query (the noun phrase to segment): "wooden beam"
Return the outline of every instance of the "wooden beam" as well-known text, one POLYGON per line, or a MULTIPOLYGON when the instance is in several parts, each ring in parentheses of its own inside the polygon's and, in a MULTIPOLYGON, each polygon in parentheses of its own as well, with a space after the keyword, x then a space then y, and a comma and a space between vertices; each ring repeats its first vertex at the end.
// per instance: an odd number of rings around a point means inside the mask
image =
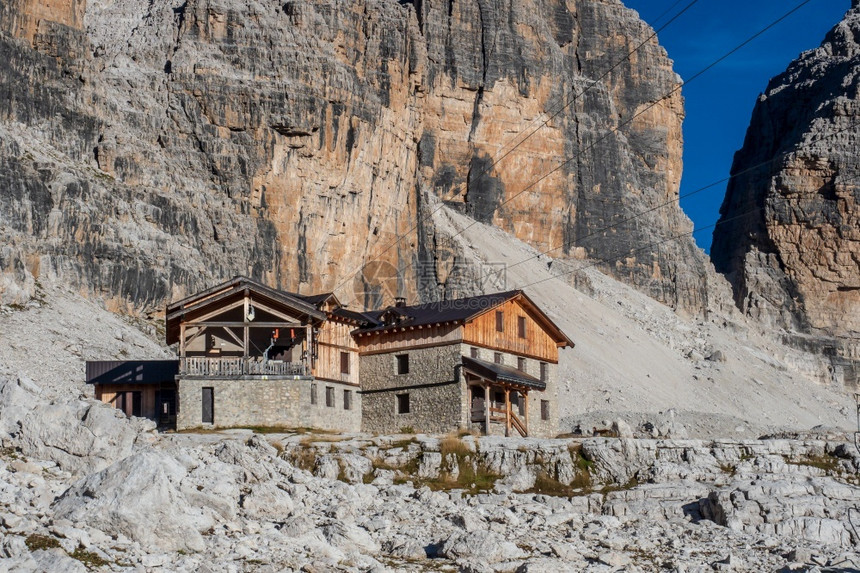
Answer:
POLYGON ((188 338, 185 343, 187 348, 188 343, 189 344, 190 344, 200 336, 205 333, 207 327, 204 326, 200 327, 195 327, 196 329, 195 333, 189 338, 188 338))
POLYGON ((247 362, 249 355, 250 338, 249 333, 248 316, 250 309, 249 289, 245 289, 243 301, 243 326, 242 324, 243 332, 243 359, 247 362))
POLYGON ((529 431, 529 408, 528 393, 526 392, 522 394, 522 398, 524 401, 524 418, 526 433, 528 437, 529 431))
POLYGON ((180 345, 179 350, 180 354, 180 358, 185 358, 186 348, 186 327, 183 323, 180 326, 180 345))
POLYGON ((237 344, 238 345, 243 348, 243 351, 245 349, 247 345, 243 343, 243 341, 239 339, 239 337, 229 328, 224 328, 224 330, 237 344))
POLYGON ((490 425, 490 386, 487 382, 484 386, 485 404, 484 402, 485 430, 485 435, 489 435, 490 425))
POLYGON ((510 436, 511 424, 511 410, 510 393, 510 389, 506 387, 504 390, 505 400, 505 420, 506 428, 505 432, 506 437, 510 436))
POLYGON ((249 323, 245 322, 213 321, 202 323, 197 321, 185 323, 186 327, 211 327, 215 328, 220 327, 224 328, 229 327, 233 327, 237 328, 247 326, 250 328, 301 328, 306 326, 300 323, 282 322, 253 322, 249 323))
POLYGON ((211 318, 219 315, 239 307, 244 303, 240 300, 230 304, 224 307, 219 308, 194 319, 195 322, 206 322, 211 318))

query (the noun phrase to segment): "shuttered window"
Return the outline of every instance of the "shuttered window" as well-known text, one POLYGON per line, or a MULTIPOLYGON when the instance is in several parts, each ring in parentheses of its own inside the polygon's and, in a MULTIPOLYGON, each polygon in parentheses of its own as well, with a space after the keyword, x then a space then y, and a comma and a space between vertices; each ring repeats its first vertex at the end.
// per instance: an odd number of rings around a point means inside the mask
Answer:
POLYGON ((343 374, 350 374, 350 357, 348 352, 340 352, 340 372, 343 374))
POLYGON ((503 311, 496 311, 496 331, 500 332, 504 332, 504 315, 503 311))
POLYGON ((523 316, 519 316, 517 322, 518 338, 526 338, 526 318, 523 316))

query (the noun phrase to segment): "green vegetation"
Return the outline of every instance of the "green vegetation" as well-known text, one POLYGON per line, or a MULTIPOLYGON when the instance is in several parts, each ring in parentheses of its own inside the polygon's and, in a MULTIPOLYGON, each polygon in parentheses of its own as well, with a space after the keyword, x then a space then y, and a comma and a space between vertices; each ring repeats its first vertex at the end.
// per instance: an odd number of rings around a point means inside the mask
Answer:
POLYGON ((828 454, 815 455, 799 459, 792 459, 788 457, 784 458, 787 464, 811 467, 817 468, 823 471, 828 475, 841 474, 840 462, 839 458, 828 454))
POLYGON ((400 429, 400 433, 403 434, 414 434, 416 433, 414 427, 410 426, 405 426, 401 428, 400 429))
POLYGON ((306 471, 312 471, 316 465, 317 461, 317 454, 315 448, 308 446, 301 446, 292 449, 285 453, 284 457, 295 466, 306 471))
POLYGON ((96 553, 88 551, 81 547, 79 547, 69 556, 79 561, 89 568, 103 567, 109 564, 109 562, 105 560, 96 553))
POLYGON ((60 547, 60 543, 56 538, 44 535, 36 534, 30 534, 25 540, 26 545, 30 551, 45 550, 60 547))

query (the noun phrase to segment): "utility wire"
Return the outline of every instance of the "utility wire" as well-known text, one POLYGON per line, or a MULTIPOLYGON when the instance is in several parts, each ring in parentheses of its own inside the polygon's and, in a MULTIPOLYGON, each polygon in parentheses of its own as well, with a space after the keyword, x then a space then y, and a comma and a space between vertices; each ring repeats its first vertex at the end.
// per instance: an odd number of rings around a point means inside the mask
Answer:
MULTIPOLYGON (((705 73, 732 55, 787 18, 812 0, 804 0, 793 8, 771 23, 751 36, 735 47, 696 73, 687 80, 679 84, 659 99, 653 102, 617 126, 613 128, 585 149, 590 151, 599 143, 629 124, 638 117, 651 109, 680 89, 700 77, 705 73)), ((523 189, 498 205, 497 209, 512 201, 581 155, 580 152, 534 180, 523 189)), ((452 239, 479 222, 475 220, 455 234, 452 239)))
POLYGON ((526 258, 507 267, 509 269, 562 248, 574 246, 580 246, 581 242, 610 230, 621 226, 654 211, 670 205, 675 205, 680 199, 684 199, 757 170, 803 150, 805 146, 820 142, 832 136, 837 135, 860 125, 856 122, 853 122, 846 127, 831 133, 826 134, 817 139, 780 154, 768 160, 754 165, 689 192, 679 195, 677 199, 672 199, 634 214, 626 218, 596 230, 582 237, 576 238, 526 258))
POLYGON ((684 238, 688 238, 695 234, 736 220, 763 210, 764 206, 760 206, 753 209, 744 211, 733 217, 719 221, 716 223, 697 228, 690 232, 686 232, 663 239, 629 251, 611 258, 594 260, 588 263, 570 270, 528 283, 519 287, 519 289, 523 289, 587 269, 603 264, 609 264, 630 256, 642 251, 656 247, 666 243, 684 238))
MULTIPOLYGON (((572 98, 566 101, 557 109, 551 112, 547 118, 498 158, 491 158, 491 163, 482 170, 479 174, 468 179, 467 188, 471 187, 492 170, 495 166, 529 139, 594 86, 607 77, 620 65, 631 58, 634 53, 641 49, 694 5, 699 0, 692 0, 684 8, 658 29, 653 31, 651 35, 620 59, 599 77, 591 82, 581 93, 575 93, 575 87, 570 90, 574 94, 572 98)), ((407 231, 396 236, 393 242, 388 245, 377 255, 364 263, 353 271, 347 274, 345 279, 336 285, 333 290, 335 291, 345 284, 361 271, 367 264, 378 259, 418 227, 420 222, 430 217, 442 208, 443 204, 440 205, 430 213, 422 217, 407 231)), ((678 0, 657 19, 661 19, 683 0, 678 0)), ((497 154, 507 147, 510 143, 501 147, 496 153, 497 154)), ((531 122, 531 125, 535 122, 540 116, 531 122)))
MULTIPOLYGON (((610 129, 602 136, 581 151, 535 179, 520 191, 501 202, 495 209, 498 209, 517 198, 534 187, 542 181, 582 155, 583 151, 589 151, 595 148, 601 142, 631 123, 638 117, 654 107, 683 87, 691 83, 774 27, 779 24, 812 0, 803 0, 779 17, 694 74, 688 79, 680 83, 662 96, 618 125, 610 129)), ((375 260, 400 241, 406 234, 399 236, 377 256, 367 262, 375 260)), ((335 290, 357 275, 367 263, 364 264, 336 286, 335 290)), ((449 238, 455 238, 476 224, 478 220, 474 220, 449 238)), ((419 222, 433 215, 443 207, 445 203, 442 203, 428 215, 419 219, 419 222)), ((418 227, 417 222, 407 233, 418 227)), ((402 272, 406 268, 399 268, 398 273, 402 272)), ((684 8, 685 12, 692 4, 684 8)), ((522 143, 523 139, 517 146, 522 143)))

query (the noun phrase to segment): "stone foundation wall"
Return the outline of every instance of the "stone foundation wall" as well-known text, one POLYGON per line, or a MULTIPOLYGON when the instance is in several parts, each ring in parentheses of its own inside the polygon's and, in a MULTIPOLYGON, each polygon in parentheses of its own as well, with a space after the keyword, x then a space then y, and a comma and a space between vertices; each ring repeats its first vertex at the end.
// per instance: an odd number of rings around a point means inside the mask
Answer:
POLYGON ((415 432, 442 433, 465 428, 467 424, 464 409, 466 390, 459 366, 461 346, 457 344, 444 346, 361 356, 360 361, 360 376, 362 383, 362 431, 387 433, 398 432, 405 428, 412 428, 415 432), (397 374, 397 355, 409 354, 409 373, 397 374), (398 413, 398 395, 409 394, 409 413, 398 413))
POLYGON ((177 430, 202 427, 202 388, 213 387, 214 401, 214 427, 265 426, 304 427, 342 431, 359 431, 361 422, 362 400, 357 387, 309 378, 274 378, 245 377, 238 379, 180 379, 177 384, 178 411, 177 416, 177 430), (350 410, 344 409, 345 391, 350 392, 351 401, 350 410), (327 388, 331 388, 332 406, 327 405, 327 388), (316 390, 316 400, 311 399, 314 386, 316 390))

